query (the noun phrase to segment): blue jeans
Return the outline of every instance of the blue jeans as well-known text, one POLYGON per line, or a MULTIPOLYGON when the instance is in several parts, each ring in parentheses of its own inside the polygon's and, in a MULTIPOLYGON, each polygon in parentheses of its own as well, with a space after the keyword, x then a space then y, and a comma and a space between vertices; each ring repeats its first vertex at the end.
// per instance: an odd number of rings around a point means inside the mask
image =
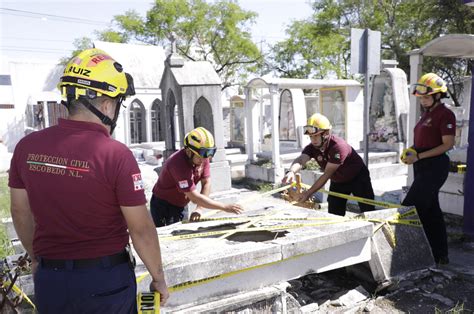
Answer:
POLYGON ((87 313, 137 313, 136 295, 137 288, 135 275, 129 263, 123 263, 112 267, 105 265, 99 265, 88 268, 73 269, 72 267, 66 267, 62 269, 52 268, 46 268, 42 266, 40 261, 39 265, 34 277, 35 289, 35 302, 39 313, 55 314, 64 313, 72 314, 87 313))

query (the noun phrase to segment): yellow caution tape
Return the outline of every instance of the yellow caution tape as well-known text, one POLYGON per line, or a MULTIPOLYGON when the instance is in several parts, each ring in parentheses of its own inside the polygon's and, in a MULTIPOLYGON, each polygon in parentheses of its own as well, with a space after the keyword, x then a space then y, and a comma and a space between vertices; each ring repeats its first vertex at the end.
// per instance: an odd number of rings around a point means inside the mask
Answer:
POLYGON ((149 314, 160 313, 160 294, 157 292, 141 292, 137 294, 137 305, 138 313, 141 314, 149 314))
MULTIPOLYGON (((15 293, 19 295, 27 301, 32 307, 32 308, 36 310, 36 307, 34 303, 29 298, 19 287, 14 284, 13 283, 12 289, 15 293)), ((12 283, 9 281, 4 281, 4 288, 12 283)))
POLYGON ((292 186, 289 184, 266 192, 255 194, 257 195, 252 195, 237 202, 237 203, 241 204, 249 202, 255 200, 259 198, 265 197, 276 193, 281 192, 290 188, 292 186))
POLYGON ((414 208, 406 212, 401 214, 399 213, 397 213, 399 218, 397 219, 404 218, 412 216, 417 215, 417 213, 416 208, 414 208))
POLYGON ((396 237, 394 232, 391 226, 387 223, 383 223, 382 225, 382 229, 383 233, 387 239, 389 244, 392 248, 392 249, 395 248, 396 244, 396 237))
MULTIPOLYGON (((399 208, 403 206, 404 205, 398 204, 397 204, 381 201, 354 196, 336 192, 330 191, 324 189, 320 189, 319 192, 325 193, 329 195, 331 195, 349 200, 351 200, 366 204, 383 207, 384 208, 399 208)), ((301 185, 306 188, 309 189, 311 186, 302 183, 301 185)))
POLYGON ((387 223, 394 224, 400 224, 414 226, 421 227, 422 225, 421 221, 418 219, 400 219, 396 220, 387 220, 387 223))

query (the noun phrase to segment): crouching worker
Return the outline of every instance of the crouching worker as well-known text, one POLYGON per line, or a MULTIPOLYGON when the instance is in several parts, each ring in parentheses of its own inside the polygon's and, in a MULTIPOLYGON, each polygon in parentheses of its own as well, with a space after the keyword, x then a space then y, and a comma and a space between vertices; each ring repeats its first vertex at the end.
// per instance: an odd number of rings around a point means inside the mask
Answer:
MULTIPOLYGON (((345 194, 352 194, 359 197, 370 199, 374 199, 374 194, 368 169, 361 158, 353 148, 341 138, 331 133, 332 126, 326 117, 316 112, 309 118, 307 124, 304 129, 306 134, 310 137, 311 143, 304 148, 300 156, 295 159, 289 169, 281 183, 290 183, 295 179, 295 174, 313 157, 324 172, 309 189, 300 195, 299 202, 304 202, 325 185, 328 180, 331 179, 330 187, 330 191, 345 194)), ((343 216, 345 215, 347 199, 329 195, 328 198, 328 211, 333 214, 343 216)), ((358 204, 362 212, 374 210, 374 206, 361 203, 358 204)))
POLYGON ((199 221, 203 208, 216 209, 235 214, 240 214, 243 210, 241 206, 237 204, 226 204, 212 200, 209 196, 211 188, 210 177, 210 160, 214 155, 217 149, 214 142, 214 137, 209 131, 202 127, 198 127, 189 132, 184 139, 184 148, 174 153, 165 161, 157 182, 153 189, 153 194, 150 203, 150 208, 153 219, 157 227, 168 225, 182 220, 184 208, 190 201, 198 205, 189 218, 192 221, 199 221), (201 182, 201 192, 196 191, 196 185, 201 182))

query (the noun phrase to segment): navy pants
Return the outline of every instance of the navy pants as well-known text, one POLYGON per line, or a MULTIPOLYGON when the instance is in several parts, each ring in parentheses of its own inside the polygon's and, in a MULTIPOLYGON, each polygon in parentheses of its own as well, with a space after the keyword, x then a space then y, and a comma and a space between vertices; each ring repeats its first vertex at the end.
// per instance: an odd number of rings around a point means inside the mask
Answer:
POLYGON ((448 256, 447 233, 442 211, 440 207, 438 194, 440 189, 448 177, 449 171, 449 157, 445 154, 434 157, 420 160, 413 164, 414 176, 414 180, 402 204, 406 206, 415 206, 422 224, 436 262, 438 262, 440 258, 448 256))
POLYGON ((39 265, 34 277, 35 291, 35 303, 39 313, 52 314, 63 314, 118 313, 122 314, 137 313, 137 307, 136 298, 137 290, 135 274, 128 263, 124 263, 111 267, 107 267, 106 263, 88 268, 74 269, 72 263, 68 266, 62 269, 42 267, 40 259, 39 265))
POLYGON ((175 206, 166 201, 159 198, 154 195, 152 195, 150 202, 150 211, 154 222, 156 227, 166 226, 183 220, 184 214, 183 216, 184 207, 175 206))
MULTIPOLYGON (((371 183, 370 174, 366 166, 363 166, 359 173, 350 181, 341 183, 331 181, 330 186, 330 191, 349 195, 352 194, 359 197, 370 199, 374 200, 374 195, 373 188, 371 183)), ((337 215, 344 216, 346 212, 347 199, 341 198, 336 196, 328 195, 328 212, 337 215)), ((361 212, 371 211, 375 209, 373 205, 370 205, 362 203, 358 203, 360 208, 361 212)))

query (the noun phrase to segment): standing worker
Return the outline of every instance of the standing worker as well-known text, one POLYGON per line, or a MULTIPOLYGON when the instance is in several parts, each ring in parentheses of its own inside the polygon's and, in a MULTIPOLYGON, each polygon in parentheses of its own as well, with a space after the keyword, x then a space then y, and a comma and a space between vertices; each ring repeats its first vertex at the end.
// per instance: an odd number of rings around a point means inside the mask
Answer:
POLYGON ((414 180, 402 204, 406 206, 415 206, 427 236, 436 264, 449 264, 446 227, 439 203, 438 192, 448 177, 450 161, 446 153, 454 146, 456 121, 454 113, 441 102, 441 98, 447 98, 447 87, 445 81, 432 72, 422 76, 414 88, 413 94, 420 99, 421 105, 424 111, 414 130, 414 146, 408 149, 402 157, 402 161, 409 165, 413 164, 414 180))
POLYGON ((210 177, 210 160, 214 155, 217 149, 215 146, 213 135, 203 127, 198 127, 189 132, 184 139, 184 148, 171 155, 165 162, 153 190, 153 194, 150 203, 150 209, 154 222, 157 227, 168 225, 180 221, 184 218, 183 213, 185 207, 190 201, 198 205, 189 218, 192 221, 197 221, 201 218, 202 208, 217 209, 227 212, 236 214, 240 214, 243 210, 241 206, 237 204, 226 204, 212 200, 209 196, 211 188, 210 177), (201 192, 196 191, 196 185, 201 181, 201 192))
MULTIPOLYGON (((330 187, 330 191, 349 195, 351 193, 356 196, 369 199, 374 199, 374 194, 371 182, 369 171, 362 159, 352 147, 343 139, 331 133, 332 126, 327 118, 323 114, 315 113, 308 120, 307 124, 304 128, 304 133, 310 137, 311 143, 304 148, 300 156, 295 159, 283 179, 282 183, 290 183, 295 179, 295 174, 313 157, 324 172, 309 189, 300 195, 299 202, 304 202, 325 185, 328 180, 331 179, 330 187)), ((328 212, 332 214, 345 216, 347 199, 329 195, 328 198, 328 212)), ((358 203, 362 212, 374 210, 374 206, 362 203, 358 203)))
POLYGON ((67 119, 59 119, 59 124, 30 134, 22 139, 16 146, 10 167, 9 182, 11 197, 11 210, 14 226, 21 242, 32 259, 36 305, 39 313, 137 313, 136 297, 137 291, 133 257, 128 246, 130 236, 137 252, 152 277, 151 290, 159 291, 163 305, 169 295, 163 272, 160 248, 156 230, 146 207, 146 200, 140 171, 131 151, 123 144, 111 138, 122 102, 127 97, 135 94, 132 77, 123 71, 122 66, 104 51, 97 49, 86 49, 68 62, 58 85, 63 95, 69 114, 67 119))

